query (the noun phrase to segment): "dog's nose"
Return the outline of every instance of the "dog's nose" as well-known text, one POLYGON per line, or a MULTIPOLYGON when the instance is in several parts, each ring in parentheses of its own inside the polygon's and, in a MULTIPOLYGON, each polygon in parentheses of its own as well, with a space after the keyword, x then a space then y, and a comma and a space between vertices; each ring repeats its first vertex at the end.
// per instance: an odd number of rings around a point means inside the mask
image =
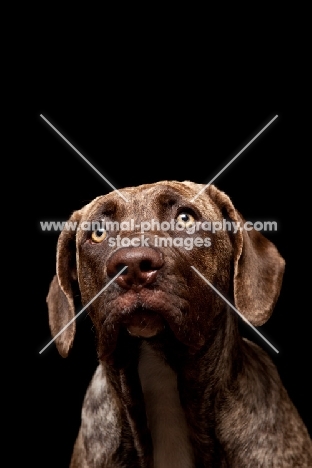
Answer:
POLYGON ((153 248, 147 247, 126 247, 120 249, 112 255, 107 264, 107 272, 108 276, 113 277, 124 267, 127 266, 127 268, 116 280, 118 285, 126 289, 134 288, 135 289, 140 289, 146 285, 154 282, 156 278, 158 271, 164 264, 161 252, 153 248))

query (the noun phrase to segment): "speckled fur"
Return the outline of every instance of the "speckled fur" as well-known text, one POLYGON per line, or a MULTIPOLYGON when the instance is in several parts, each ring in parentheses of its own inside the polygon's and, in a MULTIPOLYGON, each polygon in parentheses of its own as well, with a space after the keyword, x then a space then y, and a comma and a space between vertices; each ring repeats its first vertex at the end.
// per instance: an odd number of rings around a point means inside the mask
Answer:
MULTIPOLYGON (((189 266, 194 265, 255 326, 263 324, 270 317, 280 291, 285 264, 274 245, 257 231, 230 233, 221 231, 210 235, 212 242, 209 248, 195 247, 191 250, 175 247, 153 249, 163 262, 153 283, 140 289, 124 289, 116 281, 87 308, 97 333, 99 365, 85 396, 80 429, 73 452, 70 468, 164 468, 163 453, 170 453, 169 437, 176 437, 172 447, 172 468, 281 468, 312 468, 312 447, 311 438, 290 399, 269 356, 259 347, 239 335, 236 315, 189 266), (129 335, 124 326, 137 310, 157 311, 166 324, 163 331, 147 339, 129 335), (168 418, 164 418, 167 404, 168 418), (158 385, 158 375, 162 385, 158 385)), ((71 220, 79 222, 97 220, 104 216, 120 221, 133 218, 137 221, 156 219, 165 220, 172 219, 185 207, 201 220, 217 221, 225 217, 235 222, 244 220, 227 195, 211 185, 192 204, 191 200, 204 186, 190 182, 163 181, 159 183, 126 188, 120 191, 130 200, 128 204, 115 192, 96 199, 72 215, 71 220)), ((57 274, 52 281, 47 299, 51 332, 54 337, 75 315, 73 297, 79 290, 83 304, 87 304, 110 279, 108 271, 118 249, 109 249, 106 241, 96 245, 90 244, 90 233, 79 230, 61 232, 57 252, 57 274)), ((73 343, 75 327, 75 321, 55 340, 61 356, 66 357, 73 343)), ((138 233, 120 232, 124 236, 132 236, 138 233)), ((151 238, 160 232, 150 232, 151 238)), ((205 231, 193 234, 205 236, 205 231)))

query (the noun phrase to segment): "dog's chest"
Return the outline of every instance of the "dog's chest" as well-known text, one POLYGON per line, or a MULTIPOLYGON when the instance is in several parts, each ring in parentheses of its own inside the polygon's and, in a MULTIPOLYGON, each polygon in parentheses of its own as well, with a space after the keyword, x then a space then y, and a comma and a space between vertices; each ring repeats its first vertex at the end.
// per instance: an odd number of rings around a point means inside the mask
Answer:
POLYGON ((174 372, 153 350, 145 341, 142 345, 142 350, 139 362, 138 369, 143 391, 149 428, 152 436, 154 455, 154 468, 193 468, 193 457, 192 448, 189 439, 187 426, 183 409, 182 409, 177 388, 177 378, 174 372))

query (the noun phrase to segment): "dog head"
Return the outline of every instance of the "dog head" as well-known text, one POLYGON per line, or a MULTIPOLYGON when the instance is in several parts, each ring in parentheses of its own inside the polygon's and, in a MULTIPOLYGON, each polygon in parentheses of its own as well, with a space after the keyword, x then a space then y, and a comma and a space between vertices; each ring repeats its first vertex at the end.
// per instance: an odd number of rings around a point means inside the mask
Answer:
POLYGON ((273 244, 257 231, 243 229, 244 219, 234 207, 229 197, 212 185, 206 187, 191 182, 164 181, 156 183, 126 188, 97 198, 70 216, 71 229, 64 229, 59 236, 57 248, 57 272, 51 284, 47 298, 50 328, 54 338, 72 319, 72 323, 55 339, 60 354, 65 357, 73 343, 75 328, 74 292, 80 290, 82 304, 86 306, 96 329, 100 357, 109 356, 114 350, 121 330, 126 330, 130 335, 147 338, 169 332, 180 342, 194 350, 200 349, 209 337, 212 321, 225 307, 224 301, 204 279, 214 286, 224 296, 255 326, 263 324, 269 317, 279 295, 284 268, 284 261, 273 244))

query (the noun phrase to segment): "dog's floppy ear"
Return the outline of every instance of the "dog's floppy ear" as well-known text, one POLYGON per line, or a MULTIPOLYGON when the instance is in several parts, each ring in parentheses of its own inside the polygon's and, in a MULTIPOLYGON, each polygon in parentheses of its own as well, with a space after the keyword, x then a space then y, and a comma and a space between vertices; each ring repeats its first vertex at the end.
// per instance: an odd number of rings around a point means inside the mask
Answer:
MULTIPOLYGON (((61 233, 58 239, 57 250, 56 271, 57 273, 52 280, 47 297, 47 301, 49 314, 49 324, 53 338, 75 317, 74 296, 74 290, 77 283, 76 248, 76 229, 64 229, 61 233)), ((62 357, 67 357, 69 350, 73 343, 76 327, 75 320, 55 339, 57 348, 62 357)), ((67 222, 72 224, 72 228, 75 222, 77 226, 81 218, 81 211, 75 211, 67 222)))
MULTIPOLYGON (((271 314, 280 292, 284 270, 285 262, 272 242, 267 239, 259 232, 253 229, 249 231, 243 229, 232 235, 234 251, 234 296, 235 306, 244 316, 249 322, 256 326, 260 326, 267 321, 271 314)), ((208 189, 208 193, 210 197, 216 204, 223 214, 226 213, 230 220, 240 224, 241 228, 245 221, 240 214, 234 207, 229 197, 223 192, 219 190, 211 184, 208 189)))

